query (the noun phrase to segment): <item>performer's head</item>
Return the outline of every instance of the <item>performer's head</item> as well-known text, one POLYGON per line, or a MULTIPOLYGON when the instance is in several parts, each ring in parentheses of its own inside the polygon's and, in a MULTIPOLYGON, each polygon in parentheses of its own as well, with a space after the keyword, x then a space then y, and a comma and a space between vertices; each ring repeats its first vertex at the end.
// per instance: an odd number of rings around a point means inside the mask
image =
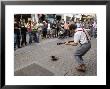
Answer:
POLYGON ((75 24, 71 24, 69 27, 70 30, 75 31, 77 27, 77 25, 75 24))
POLYGON ((72 28, 73 26, 73 30, 76 30, 77 29, 77 25, 75 24, 73 24, 72 28))

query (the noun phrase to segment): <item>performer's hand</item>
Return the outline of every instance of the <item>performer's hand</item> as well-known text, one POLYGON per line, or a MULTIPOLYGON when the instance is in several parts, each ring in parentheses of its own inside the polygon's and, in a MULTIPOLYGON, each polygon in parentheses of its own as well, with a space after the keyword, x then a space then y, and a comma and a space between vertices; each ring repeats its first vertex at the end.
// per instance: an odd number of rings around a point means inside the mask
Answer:
POLYGON ((65 42, 65 45, 69 45, 69 43, 67 42, 65 42))

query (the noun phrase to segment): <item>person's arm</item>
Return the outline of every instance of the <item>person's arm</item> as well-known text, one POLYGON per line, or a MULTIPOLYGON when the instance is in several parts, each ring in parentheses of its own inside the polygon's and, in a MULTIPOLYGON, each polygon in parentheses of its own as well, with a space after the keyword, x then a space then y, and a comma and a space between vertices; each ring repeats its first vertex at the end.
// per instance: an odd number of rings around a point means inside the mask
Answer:
POLYGON ((65 42, 65 45, 69 45, 76 46, 79 44, 77 42, 76 44, 73 40, 73 42, 65 42))
POLYGON ((68 45, 77 46, 79 42, 80 36, 81 35, 75 34, 74 35, 74 41, 69 41, 64 44, 68 45))

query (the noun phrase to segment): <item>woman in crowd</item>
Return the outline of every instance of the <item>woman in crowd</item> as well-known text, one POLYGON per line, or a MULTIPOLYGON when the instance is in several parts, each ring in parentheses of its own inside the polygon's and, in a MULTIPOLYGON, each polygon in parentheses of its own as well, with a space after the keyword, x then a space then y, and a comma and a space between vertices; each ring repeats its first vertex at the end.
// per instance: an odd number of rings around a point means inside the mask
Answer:
POLYGON ((33 25, 31 21, 32 20, 28 21, 27 25, 27 29, 29 36, 29 44, 33 43, 32 42, 32 27, 33 25))

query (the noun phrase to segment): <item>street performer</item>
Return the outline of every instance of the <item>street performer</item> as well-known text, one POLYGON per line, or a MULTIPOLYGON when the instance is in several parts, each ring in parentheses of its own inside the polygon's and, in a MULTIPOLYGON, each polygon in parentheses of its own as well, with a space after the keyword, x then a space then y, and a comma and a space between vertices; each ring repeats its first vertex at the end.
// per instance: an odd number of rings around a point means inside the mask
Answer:
POLYGON ((76 68, 77 71, 85 72, 86 71, 86 67, 84 61, 82 57, 83 56, 88 52, 91 47, 90 37, 88 33, 85 29, 80 27, 78 29, 76 25, 73 25, 73 30, 75 31, 74 36, 74 42, 70 42, 70 41, 64 43, 67 45, 77 46, 79 43, 80 45, 77 49, 74 54, 74 56, 78 64, 78 66, 76 68))

